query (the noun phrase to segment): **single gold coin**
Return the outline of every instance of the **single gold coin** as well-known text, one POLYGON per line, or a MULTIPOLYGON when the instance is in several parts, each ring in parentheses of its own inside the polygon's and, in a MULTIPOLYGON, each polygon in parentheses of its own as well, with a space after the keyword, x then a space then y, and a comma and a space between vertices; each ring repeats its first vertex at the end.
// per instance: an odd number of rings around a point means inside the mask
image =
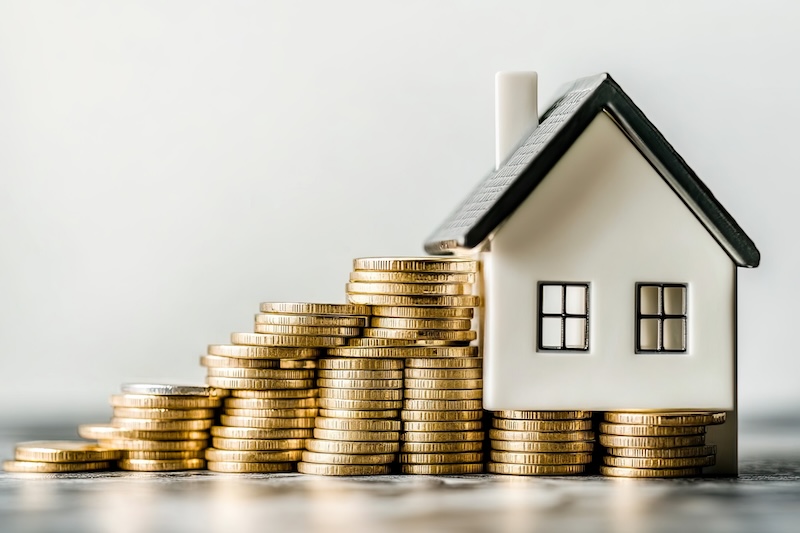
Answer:
POLYGON ((591 419, 575 420, 524 420, 495 418, 492 423, 493 427, 499 429, 519 431, 563 432, 591 430, 592 424, 591 419))
POLYGON ((331 476, 355 476, 378 475, 390 473, 390 467, 386 465, 358 464, 322 464, 307 462, 300 462, 297 466, 298 472, 305 474, 331 476))
POLYGON ((314 417, 298 418, 267 418, 243 416, 232 416, 224 414, 220 416, 220 422, 226 426, 268 429, 302 429, 314 427, 314 417))
POLYGON ((208 419, 213 417, 215 413, 215 409, 169 409, 147 408, 123 407, 114 407, 113 412, 113 416, 119 418, 133 418, 159 420, 189 420, 208 419))
POLYGON ((478 307, 481 303, 480 297, 475 295, 443 295, 435 296, 364 294, 348 293, 347 298, 349 302, 356 304, 386 306, 413 306, 436 307, 478 307))
POLYGON ((115 417, 110 420, 112 425, 122 428, 146 431, 200 431, 209 429, 214 421, 210 419, 182 420, 143 419, 137 418, 121 418, 115 417))
POLYGON ((585 472, 586 465, 581 464, 563 465, 513 464, 490 462, 487 465, 487 471, 496 474, 537 476, 535 475, 550 476, 555 476, 581 474, 585 472))
POLYGON ((299 429, 295 428, 280 428, 276 429, 272 428, 241 427, 227 426, 213 426, 211 429, 211 436, 219 438, 242 439, 273 440, 288 439, 304 439, 312 437, 312 430, 308 428, 299 429))
POLYGON ((474 309, 470 307, 426 307, 388 306, 374 306, 372 309, 374 316, 401 318, 453 319, 472 319, 474 316, 474 309))
POLYGON ((351 294, 397 295, 468 295, 472 293, 474 285, 466 283, 402 283, 380 282, 351 282, 346 284, 346 291, 351 294))
MULTIPOLYGON (((460 358, 476 358, 479 352, 477 346, 381 346, 371 347, 347 346, 328 350, 328 355, 355 358, 393 358, 397 359, 412 358, 448 358, 444 360, 460 358)), ((470 368, 467 366, 453 366, 453 368, 470 368)))
POLYGON ((335 430, 315 428, 313 434, 315 439, 328 440, 334 440, 356 442, 390 442, 400 440, 399 431, 374 431, 354 430, 350 431, 346 430, 335 430))
POLYGON ((315 427, 321 429, 342 430, 351 431, 355 430, 364 431, 400 431, 402 423, 398 420, 374 419, 331 418, 317 417, 315 420, 315 427))
POLYGON ((395 409, 381 410, 365 410, 343 409, 319 409, 319 417, 334 418, 361 419, 394 419, 399 417, 400 411, 395 409))
POLYGON ((257 323, 254 327, 255 333, 278 335, 320 336, 351 337, 358 336, 361 332, 361 327, 327 326, 313 326, 289 325, 261 324, 257 323))
POLYGON ((614 435, 637 436, 673 436, 696 435, 705 434, 705 426, 657 426, 618 424, 605 422, 601 422, 599 428, 602 433, 614 435))
POLYGON ((320 398, 317 400, 320 409, 353 410, 373 410, 377 411, 394 410, 400 409, 403 405, 402 400, 358 400, 334 398, 320 398))
POLYGON ((315 371, 312 369, 282 369, 278 368, 272 369, 246 368, 210 368, 207 375, 216 377, 239 378, 265 379, 286 380, 308 380, 315 378, 315 371))
POLYGON ((318 390, 315 388, 307 389, 284 389, 250 390, 244 389, 231 391, 231 396, 235 398, 252 399, 292 399, 315 398, 318 396, 318 390))
POLYGON ((263 313, 277 313, 290 314, 313 315, 354 316, 367 316, 371 315, 369 306, 362 305, 344 304, 306 303, 268 302, 264 302, 260 304, 260 311, 263 313))
POLYGON ((604 413, 604 417, 607 422, 625 424, 644 425, 667 426, 691 426, 714 425, 725 423, 726 416, 726 412, 678 412, 608 412, 604 413))
POLYGON ((393 370, 401 370, 403 367, 403 359, 358 359, 336 358, 323 358, 318 361, 319 370, 382 370, 386 371, 393 370))
POLYGON ((406 368, 403 375, 408 379, 429 380, 469 380, 482 379, 482 368, 458 368, 454 369, 426 368, 406 368))
POLYGON ((225 409, 287 409, 291 410, 312 408, 316 408, 316 398, 299 398, 277 399, 268 398, 264 399, 260 398, 227 398, 225 401, 225 409))
POLYGON ((452 475, 475 474, 483 473, 484 469, 483 462, 477 463, 455 464, 402 464, 401 469, 402 473, 416 475, 452 475))
POLYGON ((257 451, 235 450, 224 450, 212 448, 205 449, 205 457, 207 461, 222 462, 290 462, 299 461, 302 454, 302 450, 274 451, 257 451))
POLYGON ((422 464, 426 465, 464 463, 479 463, 483 461, 483 452, 457 452, 455 453, 401 453, 399 458, 401 463, 408 464, 422 464))
POLYGON ((242 439, 232 438, 214 437, 212 440, 212 447, 222 450, 258 451, 302 450, 305 446, 305 439, 242 439))
POLYGON ((354 400, 375 400, 382 401, 393 400, 400 401, 403 397, 403 390, 398 388, 392 389, 377 389, 373 390, 367 389, 322 388, 319 388, 319 398, 349 399, 354 400))
POLYGON ((304 451, 302 455, 302 461, 307 463, 330 464, 354 464, 381 465, 393 463, 395 459, 395 454, 347 454, 325 453, 304 451))
POLYGON ((348 339, 347 346, 364 347, 396 346, 407 346, 416 345, 415 341, 393 339, 375 338, 355 337, 348 339))
POLYGON ((107 470, 111 468, 111 462, 107 461, 80 462, 68 463, 26 461, 3 461, 3 471, 14 473, 63 473, 92 471, 107 470))
POLYGON ((437 257, 395 257, 366 257, 354 259, 354 270, 408 272, 459 272, 476 273, 478 268, 478 262, 473 259, 456 258, 450 257, 445 258, 437 257))
POLYGON ((257 369, 264 369, 279 368, 280 360, 276 359, 249 359, 229 357, 209 355, 201 355, 200 360, 200 365, 209 368, 234 368, 257 369))
POLYGON ((308 347, 325 348, 345 345, 346 341, 343 337, 323 336, 280 335, 269 334, 235 332, 231 334, 231 340, 232 344, 259 346, 292 347, 308 347))
POLYGON ((640 478, 663 478, 686 477, 699 476, 702 472, 702 468, 659 469, 633 468, 613 467, 602 465, 599 472, 603 475, 613 477, 640 478))
POLYGON ((373 317, 370 322, 370 327, 377 328, 410 329, 419 330, 470 330, 473 321, 467 319, 432 319, 410 318, 373 317))
POLYGON ((315 383, 313 379, 271 379, 249 378, 236 378, 213 376, 209 375, 206 379, 209 385, 222 388, 229 389, 267 390, 274 389, 308 389, 314 387, 315 383))
POLYGON ((592 452, 594 448, 594 443, 589 441, 559 442, 523 441, 517 441, 493 440, 491 443, 492 448, 496 450, 514 452, 543 453, 569 453, 592 452))
POLYGON ((205 450, 164 451, 142 450, 121 451, 121 459, 132 459, 157 460, 173 460, 196 459, 204 459, 205 450))
POLYGON ((493 450, 489 453, 492 461, 501 463, 522 464, 556 465, 589 464, 592 460, 592 453, 556 453, 550 452, 546 453, 534 452, 514 452, 493 450))
POLYGON ((318 412, 316 408, 302 408, 280 409, 259 409, 237 408, 226 408, 224 414, 232 416, 243 417, 270 418, 305 418, 317 416, 318 412))
POLYGON ((654 449, 642 448, 607 448, 606 451, 610 455, 623 457, 642 458, 663 458, 667 459, 695 457, 715 455, 717 450, 715 445, 707 445, 703 446, 689 446, 673 448, 654 449))
POLYGON ((203 385, 167 383, 140 382, 136 383, 123 383, 120 391, 124 394, 147 395, 172 396, 193 396, 220 397, 227 396, 227 391, 203 385))
POLYGON ((401 453, 423 453, 425 454, 438 453, 444 454, 470 452, 481 452, 483 449, 483 441, 454 441, 450 442, 402 442, 401 449, 401 453))
POLYGON ((138 439, 116 439, 100 440, 99 443, 102 447, 112 449, 124 451, 170 452, 187 451, 197 451, 205 449, 208 445, 208 440, 206 438, 194 440, 177 440, 171 441, 165 440, 161 441, 138 439))
POLYGON ((207 351, 209 355, 239 358, 244 359, 307 359, 317 357, 321 353, 320 349, 307 347, 287 347, 265 346, 249 346, 248 345, 209 345, 207 351))
POLYGON ((209 461, 206 468, 210 471, 220 473, 284 473, 293 471, 293 463, 286 462, 280 463, 258 462, 233 462, 209 461))
POLYGON ((646 448, 651 449, 672 448, 688 446, 700 446, 705 444, 705 435, 698 435, 667 437, 637 437, 603 434, 599 434, 599 440, 600 444, 609 448, 646 448))
POLYGON ((284 369, 317 369, 317 364, 316 360, 304 359, 306 360, 296 360, 279 360, 279 368, 284 369))
POLYGON ((460 420, 458 421, 408 421, 404 422, 404 431, 424 432, 453 431, 474 431, 482 429, 482 420, 460 420))
POLYGON ((403 370, 337 370, 319 369, 317 373, 318 378, 331 379, 364 380, 403 380, 403 370))
POLYGON ((477 332, 473 330, 427 330, 405 329, 375 328, 364 328, 363 335, 366 337, 411 340, 418 340, 422 339, 427 340, 454 341, 471 341, 477 339, 477 332))
POLYGON ((60 463, 89 462, 108 461, 118 459, 120 455, 119 451, 102 447, 94 443, 82 441, 57 441, 32 441, 17 443, 15 451, 15 461, 49 462, 60 463))
POLYGON ((404 409, 401 414, 402 421, 426 422, 441 421, 480 421, 483 417, 483 410, 456 410, 448 411, 426 410, 410 410, 404 409))
POLYGON ((348 389, 369 389, 373 390, 392 389, 402 389, 403 385, 403 379, 339 379, 317 378, 317 386, 321 388, 348 389))
POLYGON ((193 459, 167 460, 129 459, 123 459, 118 462, 118 467, 123 470, 145 472, 160 472, 190 470, 197 470, 205 468, 206 464, 204 459, 193 459))
POLYGON ((313 452, 355 455, 366 454, 392 454, 399 452, 400 444, 397 442, 358 442, 335 440, 309 439, 306 443, 306 450, 313 452))
POLYGON ((358 270, 350 273, 350 282, 406 283, 474 283, 476 279, 475 273, 465 272, 463 273, 411 272, 374 271, 358 270))
POLYGON ((475 357, 478 353, 477 347, 465 347, 461 348, 453 348, 453 350, 458 349, 470 349, 469 354, 465 353, 461 355, 454 353, 448 353, 447 355, 436 358, 416 357, 407 358, 405 361, 406 368, 430 369, 465 369, 482 368, 483 364, 482 358, 475 357))
POLYGON ((476 388, 464 390, 452 389, 417 389, 407 388, 404 392, 404 397, 408 399, 443 400, 458 400, 477 399, 482 398, 483 391, 482 388, 476 388))
POLYGON ((403 434, 402 439, 406 442, 443 442, 466 441, 483 441, 485 436, 484 431, 457 431, 449 432, 445 431, 423 432, 408 431, 403 434))
POLYGON ((437 400, 415 399, 405 399, 403 403, 403 408, 410 411, 482 411, 482 399, 460 400, 437 400))
POLYGON ((170 396, 148 395, 126 394, 111 395, 110 402, 113 407, 140 408, 167 409, 212 409, 218 407, 221 402, 221 398, 217 397, 199 396, 170 396))
POLYGON ((714 465, 716 461, 716 455, 694 457, 672 458, 635 457, 637 458, 606 455, 602 458, 606 465, 615 467, 652 469, 673 468, 705 467, 714 465))
POLYGON ((496 411, 492 413, 497 418, 523 420, 574 420, 591 418, 593 412, 589 411, 507 411, 496 411))
POLYGON ((590 431, 552 432, 528 431, 519 431, 496 429, 490 429, 490 438, 494 440, 527 441, 558 442, 592 441, 594 438, 594 433, 590 431))
POLYGON ((454 389, 482 389, 483 383, 483 379, 421 379, 407 378, 405 381, 405 387, 409 389, 435 389, 439 390, 454 389))
POLYGON ((360 316, 343 316, 296 314, 259 313, 255 315, 255 324, 264 324, 292 326, 333 327, 351 327, 358 328, 366 326, 368 318, 360 316))

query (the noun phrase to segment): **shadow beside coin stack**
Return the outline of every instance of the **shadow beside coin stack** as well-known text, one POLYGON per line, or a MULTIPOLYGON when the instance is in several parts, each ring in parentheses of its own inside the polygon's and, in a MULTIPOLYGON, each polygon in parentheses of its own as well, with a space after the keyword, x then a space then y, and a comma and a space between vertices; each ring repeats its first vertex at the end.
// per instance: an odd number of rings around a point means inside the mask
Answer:
POLYGON ((100 447, 119 450, 120 455, 118 465, 121 470, 148 472, 157 472, 201 469, 205 467, 204 451, 208 444, 208 430, 213 423, 216 408, 220 405, 219 395, 224 392, 209 387, 142 383, 132 383, 122 385, 122 393, 110 397, 114 415, 110 424, 89 424, 79 426, 78 432, 81 437, 98 440, 100 447))
POLYGON ((705 444, 706 426, 725 423, 725 412, 679 412, 604 412, 605 421, 600 424, 600 443, 605 447, 604 464, 600 466, 600 473, 607 476, 618 477, 653 478, 698 476, 702 474, 702 468, 715 465, 716 458, 716 446, 705 444))
POLYGON ((344 345, 348 337, 358 336, 366 323, 367 307, 341 304, 289 303, 268 302, 260 304, 260 313, 255 316, 255 333, 232 333, 232 345, 211 345, 200 363, 208 368, 207 384, 230 390, 230 397, 226 398, 219 425, 212 427, 212 448, 207 449, 208 469, 217 472, 240 473, 291 472, 301 457, 306 439, 311 437, 317 412, 316 399, 318 393, 315 382, 316 359, 326 348, 344 345))

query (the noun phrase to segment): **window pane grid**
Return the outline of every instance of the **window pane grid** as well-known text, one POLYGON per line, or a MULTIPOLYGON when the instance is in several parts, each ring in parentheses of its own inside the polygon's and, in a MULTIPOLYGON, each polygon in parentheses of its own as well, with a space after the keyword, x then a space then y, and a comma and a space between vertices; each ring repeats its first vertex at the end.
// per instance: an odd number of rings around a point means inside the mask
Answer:
POLYGON ((589 330, 588 311, 588 283, 564 283, 548 282, 539 284, 539 328, 538 350, 588 351, 588 334, 589 330), (552 301, 557 296, 559 302, 552 301), (561 312, 554 312, 557 308, 561 312), (576 308, 582 312, 575 312, 576 308), (554 331, 557 327, 558 332, 554 331))
POLYGON ((637 336, 636 343, 637 353, 686 353, 686 298, 687 286, 683 284, 655 283, 639 283, 637 287, 637 299, 636 303, 637 315, 637 336))

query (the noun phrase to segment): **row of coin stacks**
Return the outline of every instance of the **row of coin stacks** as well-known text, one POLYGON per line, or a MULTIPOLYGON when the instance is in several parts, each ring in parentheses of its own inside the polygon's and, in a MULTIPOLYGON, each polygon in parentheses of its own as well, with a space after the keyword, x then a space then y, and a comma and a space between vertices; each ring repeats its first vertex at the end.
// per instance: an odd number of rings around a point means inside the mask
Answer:
POLYGON ((725 412, 605 412, 604 417, 605 421, 600 424, 600 443, 606 448, 600 473, 607 476, 649 478, 698 476, 702 474, 702 468, 714 465, 716 457, 716 446, 705 445, 706 426, 725 423, 725 412))
POLYGON ((318 358, 326 348, 344 345, 349 337, 358 336, 366 324, 367 307, 341 304, 286 303, 266 302, 261 304, 260 312, 255 318, 255 333, 232 333, 232 345, 211 345, 200 363, 208 368, 207 384, 229 390, 232 396, 226 398, 219 425, 212 427, 213 447, 205 451, 209 470, 234 473, 257 472, 292 472, 305 449, 305 440, 311 437, 317 414, 315 372, 318 358))
POLYGON ((224 392, 210 387, 136 383, 122 385, 122 393, 112 396, 113 417, 110 424, 89 424, 80 426, 77 431, 82 438, 97 439, 100 447, 119 451, 120 456, 117 465, 121 470, 155 472, 185 470, 197 470, 205 467, 204 451, 208 444, 208 431, 213 423, 216 408, 220 405, 220 395, 224 392))
POLYGON ((16 444, 15 460, 3 462, 3 469, 8 472, 23 473, 61 473, 98 471, 111 469, 113 462, 120 458, 120 451, 100 447, 94 444, 70 441, 31 441, 16 444))
POLYGON ((594 445, 594 434, 592 430, 592 413, 587 411, 499 411, 494 413, 490 434, 491 444, 490 460, 487 470, 492 473, 516 475, 570 475, 584 473, 587 467, 592 461, 594 445))

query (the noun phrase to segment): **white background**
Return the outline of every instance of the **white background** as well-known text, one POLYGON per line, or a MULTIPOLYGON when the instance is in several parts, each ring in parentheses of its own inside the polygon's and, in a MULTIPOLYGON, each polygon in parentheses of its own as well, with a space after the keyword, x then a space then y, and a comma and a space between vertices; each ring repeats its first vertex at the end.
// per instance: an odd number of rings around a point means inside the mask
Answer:
POLYGON ((716 2, 351 1, 2 1, 0 10, 0 419, 40 420, 83 413, 108 417, 107 397, 123 380, 153 376, 202 380, 197 358, 207 343, 225 342, 232 330, 250 330, 258 302, 265 300, 340 301, 354 256, 420 254, 422 241, 493 165, 493 77, 496 70, 534 69, 540 72, 540 110, 564 81, 608 70, 678 150, 758 245, 764 257, 760 269, 740 272, 740 397, 743 414, 775 413, 800 408, 798 330, 800 282, 797 235, 799 225, 797 162, 800 116, 800 16, 790 2, 716 2))

